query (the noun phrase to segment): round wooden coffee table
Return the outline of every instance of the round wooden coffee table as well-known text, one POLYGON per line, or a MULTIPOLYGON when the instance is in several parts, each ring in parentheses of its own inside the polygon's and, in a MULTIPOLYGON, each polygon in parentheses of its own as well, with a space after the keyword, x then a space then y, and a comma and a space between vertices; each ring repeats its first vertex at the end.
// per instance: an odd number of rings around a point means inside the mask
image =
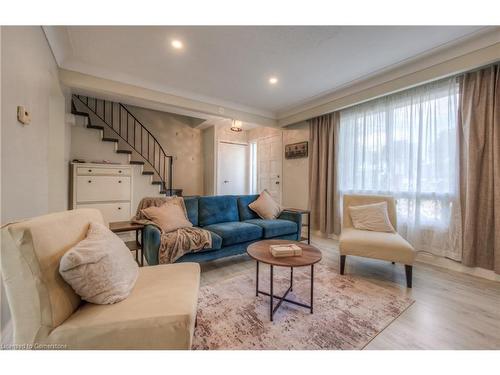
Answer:
POLYGON ((313 311, 314 268, 314 264, 318 263, 322 258, 320 250, 313 246, 295 241, 283 240, 264 240, 253 243, 247 247, 247 252, 250 257, 256 260, 256 295, 262 294, 270 297, 270 320, 273 321, 273 316, 283 302, 291 303, 302 307, 309 308, 312 315, 313 311), (286 298, 289 292, 293 290, 293 269, 296 267, 303 267, 306 266, 311 266, 310 305, 295 301, 286 298), (274 266, 285 267, 290 267, 290 286, 282 297, 277 296, 273 294, 273 270, 274 266), (302 248, 302 256, 278 257, 273 257, 270 251, 269 245, 294 244, 302 248), (270 265, 270 293, 259 290, 259 262, 265 263, 270 265), (275 298, 280 301, 273 307, 275 298))

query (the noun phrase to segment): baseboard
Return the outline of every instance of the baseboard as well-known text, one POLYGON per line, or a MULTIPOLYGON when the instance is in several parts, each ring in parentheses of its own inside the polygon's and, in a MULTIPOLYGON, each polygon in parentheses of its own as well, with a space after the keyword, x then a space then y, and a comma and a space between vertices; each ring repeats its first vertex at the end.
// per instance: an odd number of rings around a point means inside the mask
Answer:
POLYGON ((417 254, 416 261, 422 263, 428 264, 447 269, 459 272, 478 277, 494 281, 500 282, 500 275, 496 274, 493 270, 487 270, 482 268, 476 267, 468 267, 456 261, 446 258, 433 255, 428 253, 423 253, 421 252, 417 254))

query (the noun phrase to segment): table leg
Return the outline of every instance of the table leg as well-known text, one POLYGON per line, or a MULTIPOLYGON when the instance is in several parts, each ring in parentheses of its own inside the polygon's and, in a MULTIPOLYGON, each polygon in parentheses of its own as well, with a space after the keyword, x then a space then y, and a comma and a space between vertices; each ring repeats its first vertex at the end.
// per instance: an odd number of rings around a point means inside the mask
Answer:
POLYGON ((139 234, 138 230, 135 231, 136 243, 136 247, 135 256, 137 264, 139 264, 139 245, 138 232, 139 234))
POLYGON ((141 267, 144 266, 144 229, 141 229, 141 267))
POLYGON ((310 217, 310 213, 309 211, 307 215, 308 219, 308 223, 307 230, 308 235, 307 239, 307 243, 310 244, 310 235, 311 237, 310 233, 311 225, 310 219, 311 221, 310 217))
POLYGON ((270 320, 273 321, 273 265, 270 265, 270 320))
POLYGON ((313 314, 313 298, 314 280, 314 265, 311 265, 311 285, 310 296, 311 300, 310 305, 310 313, 313 314))
POLYGON ((290 291, 293 291, 293 267, 291 267, 290 283, 290 291))
POLYGON ((259 261, 256 261, 256 296, 258 296, 259 286, 259 261))

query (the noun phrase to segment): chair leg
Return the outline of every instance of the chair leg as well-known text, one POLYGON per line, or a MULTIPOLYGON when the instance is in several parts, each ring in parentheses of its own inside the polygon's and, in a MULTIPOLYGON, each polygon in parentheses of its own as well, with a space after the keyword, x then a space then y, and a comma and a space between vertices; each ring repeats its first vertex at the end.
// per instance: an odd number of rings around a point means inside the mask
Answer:
POLYGON ((345 265, 346 259, 346 255, 341 255, 340 258, 340 274, 343 275, 344 275, 345 265))
POLYGON ((407 286, 408 288, 412 288, 412 265, 405 265, 406 280, 407 286))

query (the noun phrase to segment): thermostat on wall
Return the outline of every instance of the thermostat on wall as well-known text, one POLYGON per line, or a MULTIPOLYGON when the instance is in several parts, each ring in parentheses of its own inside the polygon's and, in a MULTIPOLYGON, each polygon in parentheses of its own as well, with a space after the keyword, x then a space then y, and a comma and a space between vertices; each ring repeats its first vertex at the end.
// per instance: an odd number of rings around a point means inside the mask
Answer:
POLYGON ((25 106, 18 106, 17 109, 17 115, 18 121, 25 125, 26 125, 30 124, 31 120, 31 114, 26 110, 25 106))

